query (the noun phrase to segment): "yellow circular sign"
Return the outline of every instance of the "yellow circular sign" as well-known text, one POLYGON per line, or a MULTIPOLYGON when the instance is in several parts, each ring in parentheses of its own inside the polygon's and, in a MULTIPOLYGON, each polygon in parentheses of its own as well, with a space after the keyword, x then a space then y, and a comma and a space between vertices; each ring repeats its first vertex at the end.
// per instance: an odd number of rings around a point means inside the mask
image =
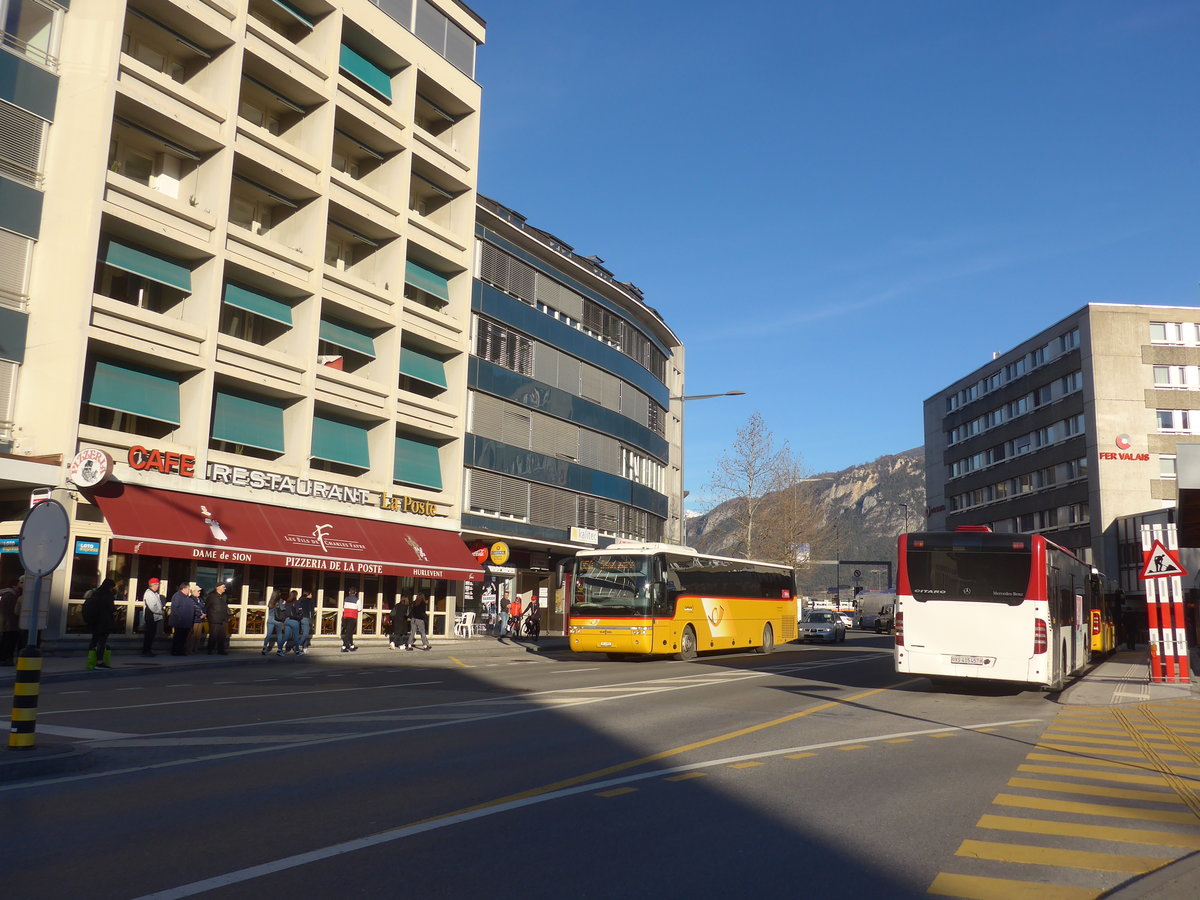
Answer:
POLYGON ((496 565, 505 565, 509 558, 509 548, 507 544, 503 542, 495 542, 490 549, 490 555, 492 563, 496 565))

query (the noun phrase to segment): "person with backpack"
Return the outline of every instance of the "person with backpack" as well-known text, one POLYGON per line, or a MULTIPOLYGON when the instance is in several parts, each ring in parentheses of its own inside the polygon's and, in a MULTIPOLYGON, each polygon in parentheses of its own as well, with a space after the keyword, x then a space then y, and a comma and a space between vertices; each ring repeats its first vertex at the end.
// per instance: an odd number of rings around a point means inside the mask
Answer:
POLYGON ((111 652, 107 646, 108 637, 113 627, 116 609, 115 581, 107 577, 98 587, 91 591, 82 608, 82 615, 85 623, 89 626, 92 636, 88 647, 86 667, 90 670, 98 668, 111 669, 111 652))
POLYGON ((405 650, 412 651, 415 642, 414 638, 418 633, 423 643, 421 649, 427 651, 431 649, 427 635, 426 619, 428 612, 427 596, 423 593, 417 593, 413 600, 410 611, 411 629, 407 637, 405 650))
POLYGON ((296 603, 296 607, 299 614, 299 626, 300 630, 299 647, 302 653, 307 652, 311 649, 311 643, 316 605, 312 589, 302 591, 300 598, 296 603))
POLYGON ((396 650, 401 649, 410 631, 410 600, 406 597, 402 597, 394 604, 391 614, 391 632, 389 642, 389 649, 396 650))
POLYGON ((531 594, 529 601, 524 611, 526 618, 524 626, 524 633, 532 638, 534 644, 537 645, 540 635, 541 622, 540 619, 540 602, 536 595, 531 594))
POLYGON ((296 655, 303 655, 301 632, 301 615, 295 591, 291 591, 287 599, 277 608, 276 616, 284 622, 283 638, 276 653, 278 657, 284 657, 290 645, 296 655))
POLYGON ((353 640, 357 627, 360 608, 360 599, 356 588, 350 587, 344 597, 341 624, 341 631, 342 645, 341 652, 345 653, 354 651, 358 649, 353 640))
POLYGON ((285 594, 277 588, 268 602, 267 613, 266 634, 261 653, 265 656, 276 646, 282 649, 284 642, 284 620, 279 617, 279 609, 284 602, 285 594))

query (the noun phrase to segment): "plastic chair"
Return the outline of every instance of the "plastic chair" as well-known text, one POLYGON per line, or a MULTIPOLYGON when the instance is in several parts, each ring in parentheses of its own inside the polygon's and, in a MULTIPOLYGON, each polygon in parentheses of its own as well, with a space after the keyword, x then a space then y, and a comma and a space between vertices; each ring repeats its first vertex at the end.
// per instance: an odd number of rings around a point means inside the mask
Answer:
POLYGON ((464 612, 457 616, 454 626, 454 633, 462 637, 467 638, 473 634, 473 627, 476 614, 473 612, 464 612))

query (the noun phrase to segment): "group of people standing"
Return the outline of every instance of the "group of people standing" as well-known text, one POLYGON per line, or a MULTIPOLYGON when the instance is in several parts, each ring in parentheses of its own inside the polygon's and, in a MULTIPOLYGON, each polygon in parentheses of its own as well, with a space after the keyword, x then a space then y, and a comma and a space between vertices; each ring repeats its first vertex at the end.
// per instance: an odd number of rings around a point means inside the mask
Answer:
POLYGON ((431 649, 427 633, 428 599, 424 593, 417 593, 413 598, 403 597, 395 604, 391 612, 391 631, 389 637, 389 649, 394 650, 402 649, 409 651, 413 651, 418 635, 421 641, 421 650, 427 651, 431 649))
POLYGON ((286 594, 277 588, 268 602, 266 628, 266 635, 261 652, 265 656, 274 649, 277 656, 284 657, 288 651, 298 656, 304 655, 310 648, 316 605, 312 590, 306 590, 302 593, 292 590, 286 594))
MULTIPOLYGON (((225 655, 228 650, 228 624, 231 618, 225 583, 219 583, 204 597, 199 586, 193 582, 182 582, 170 599, 169 619, 173 634, 171 655, 181 656, 198 651, 204 638, 204 625, 208 626, 207 653, 225 655)), ((147 602, 148 615, 145 627, 147 631, 152 627, 156 633, 160 614, 156 614, 147 602)), ((144 635, 143 655, 155 655, 150 648, 153 638, 147 640, 144 635)), ((148 592, 152 590, 157 593, 157 579, 150 579, 148 592)))

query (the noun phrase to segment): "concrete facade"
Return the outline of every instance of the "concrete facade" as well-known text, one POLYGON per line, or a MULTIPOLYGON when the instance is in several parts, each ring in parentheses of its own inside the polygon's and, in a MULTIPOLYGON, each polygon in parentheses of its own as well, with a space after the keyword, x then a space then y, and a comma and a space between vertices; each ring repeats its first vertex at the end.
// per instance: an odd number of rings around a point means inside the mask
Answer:
MULTIPOLYGON (((330 623, 350 575, 275 566, 233 565, 114 552, 104 514, 65 479, 71 457, 89 447, 111 455, 116 480, 127 486, 262 504, 457 535, 460 524, 481 89, 474 79, 475 47, 484 41, 484 24, 466 5, 448 0, 77 0, 14 0, 26 6, 21 35, 6 34, 0 53, 0 183, 30 202, 0 204, 0 307, 24 326, 23 340, 0 350, 0 535, 8 536, 0 579, 14 573, 14 537, 34 486, 56 487, 72 518, 74 548, 55 579, 49 635, 78 633, 78 603, 89 584, 108 574, 121 582, 120 629, 134 631, 137 599, 147 577, 230 583, 242 635, 260 630, 265 595, 272 589, 313 587, 330 623), (435 372, 444 388, 426 392, 408 375, 435 372), (145 466, 152 451, 177 465, 145 466)), ((364 633, 381 633, 384 612, 398 592, 431 592, 434 632, 448 632, 460 591, 454 578, 382 576, 358 581, 365 602, 364 633)))
POLYGON ((958 380, 924 402, 929 530, 984 523, 1001 532, 1038 532, 1071 549, 1114 579, 1140 563, 1140 552, 1118 526, 1120 520, 1173 507, 1176 499, 1175 462, 1177 445, 1200 433, 1200 308, 1091 303, 958 380))

